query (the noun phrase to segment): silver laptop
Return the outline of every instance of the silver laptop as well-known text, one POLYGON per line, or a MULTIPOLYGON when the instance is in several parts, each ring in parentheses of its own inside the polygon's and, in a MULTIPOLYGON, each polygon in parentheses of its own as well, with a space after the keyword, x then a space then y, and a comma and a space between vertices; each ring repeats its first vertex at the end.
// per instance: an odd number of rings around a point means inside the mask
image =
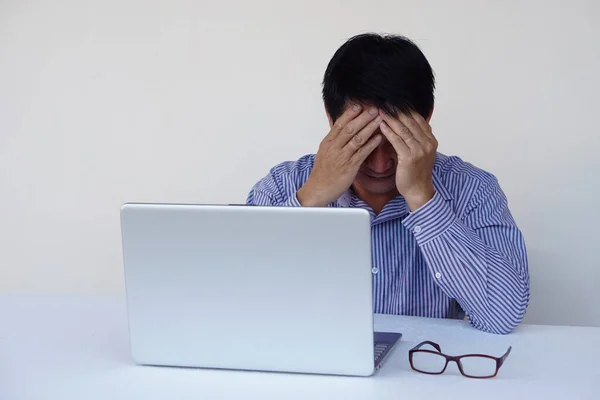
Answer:
POLYGON ((131 350, 134 361, 139 364, 150 365, 363 376, 373 375, 400 338, 400 333, 373 333, 373 321, 370 214, 358 209, 158 204, 139 204, 127 203, 121 209, 122 240, 131 350))

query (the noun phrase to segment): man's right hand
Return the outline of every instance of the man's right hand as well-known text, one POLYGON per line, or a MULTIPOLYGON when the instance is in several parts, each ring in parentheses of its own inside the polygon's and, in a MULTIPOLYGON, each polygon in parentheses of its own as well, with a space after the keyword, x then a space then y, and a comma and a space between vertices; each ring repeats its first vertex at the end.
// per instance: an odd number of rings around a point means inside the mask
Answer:
POLYGON ((382 138, 381 134, 372 135, 378 129, 381 121, 378 109, 373 107, 363 110, 362 106, 357 104, 347 109, 337 120, 328 134, 321 143, 315 158, 314 166, 309 177, 297 194, 298 200, 302 206, 323 207, 336 200, 351 186, 362 163, 381 142, 382 138))

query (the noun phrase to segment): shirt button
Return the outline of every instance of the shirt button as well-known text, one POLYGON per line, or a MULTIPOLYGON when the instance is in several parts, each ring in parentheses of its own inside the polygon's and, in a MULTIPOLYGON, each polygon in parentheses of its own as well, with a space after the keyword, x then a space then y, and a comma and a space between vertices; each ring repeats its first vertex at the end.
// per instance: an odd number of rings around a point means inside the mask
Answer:
POLYGON ((380 270, 376 267, 374 267, 373 266, 372 271, 373 274, 377 274, 379 271, 380 270))
POLYGON ((437 272, 436 271, 435 276, 438 280, 439 279, 441 278, 441 273, 437 272))
POLYGON ((420 226, 415 226, 414 231, 414 233, 418 234, 419 233, 420 233, 422 229, 421 228, 420 226))

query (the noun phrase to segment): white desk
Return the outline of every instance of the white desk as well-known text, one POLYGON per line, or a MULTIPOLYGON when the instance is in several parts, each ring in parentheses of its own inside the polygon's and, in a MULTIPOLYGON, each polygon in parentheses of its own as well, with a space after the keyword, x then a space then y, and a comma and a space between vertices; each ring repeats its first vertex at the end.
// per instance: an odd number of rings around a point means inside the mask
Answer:
POLYGON ((292 399, 441 399, 600 399, 600 328, 523 326, 508 336, 497 336, 476 331, 463 321, 435 320, 407 317, 377 316, 376 329, 402 331, 404 338, 383 367, 374 377, 361 378, 136 366, 130 360, 124 299, 81 296, 31 295, 0 295, 0 400, 75 399, 292 399), (408 361, 408 350, 423 339, 437 341, 448 354, 467 352, 489 352, 500 356, 510 344, 514 349, 495 379, 477 380, 462 377, 452 363, 444 375, 430 376, 411 371, 408 361))

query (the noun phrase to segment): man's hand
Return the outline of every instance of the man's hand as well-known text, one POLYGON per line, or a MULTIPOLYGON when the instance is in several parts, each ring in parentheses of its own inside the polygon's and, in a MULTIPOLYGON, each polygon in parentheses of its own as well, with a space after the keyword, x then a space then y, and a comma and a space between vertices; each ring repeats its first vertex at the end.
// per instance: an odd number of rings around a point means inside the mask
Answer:
POLYGON ((309 177, 302 188, 297 193, 297 197, 301 205, 322 207, 336 200, 351 186, 362 163, 382 141, 382 135, 372 135, 378 129, 382 119, 377 108, 371 108, 363 110, 359 104, 348 108, 340 118, 336 121, 331 130, 321 143, 317 152, 313 169, 309 177))
POLYGON ((432 174, 438 143, 433 134, 430 126, 421 115, 414 112, 407 114, 402 114, 397 118, 381 112, 384 121, 380 125, 381 131, 395 149, 398 157, 396 177, 396 185, 399 192, 405 199, 411 211, 418 209, 430 200, 435 192, 433 184, 432 174))

